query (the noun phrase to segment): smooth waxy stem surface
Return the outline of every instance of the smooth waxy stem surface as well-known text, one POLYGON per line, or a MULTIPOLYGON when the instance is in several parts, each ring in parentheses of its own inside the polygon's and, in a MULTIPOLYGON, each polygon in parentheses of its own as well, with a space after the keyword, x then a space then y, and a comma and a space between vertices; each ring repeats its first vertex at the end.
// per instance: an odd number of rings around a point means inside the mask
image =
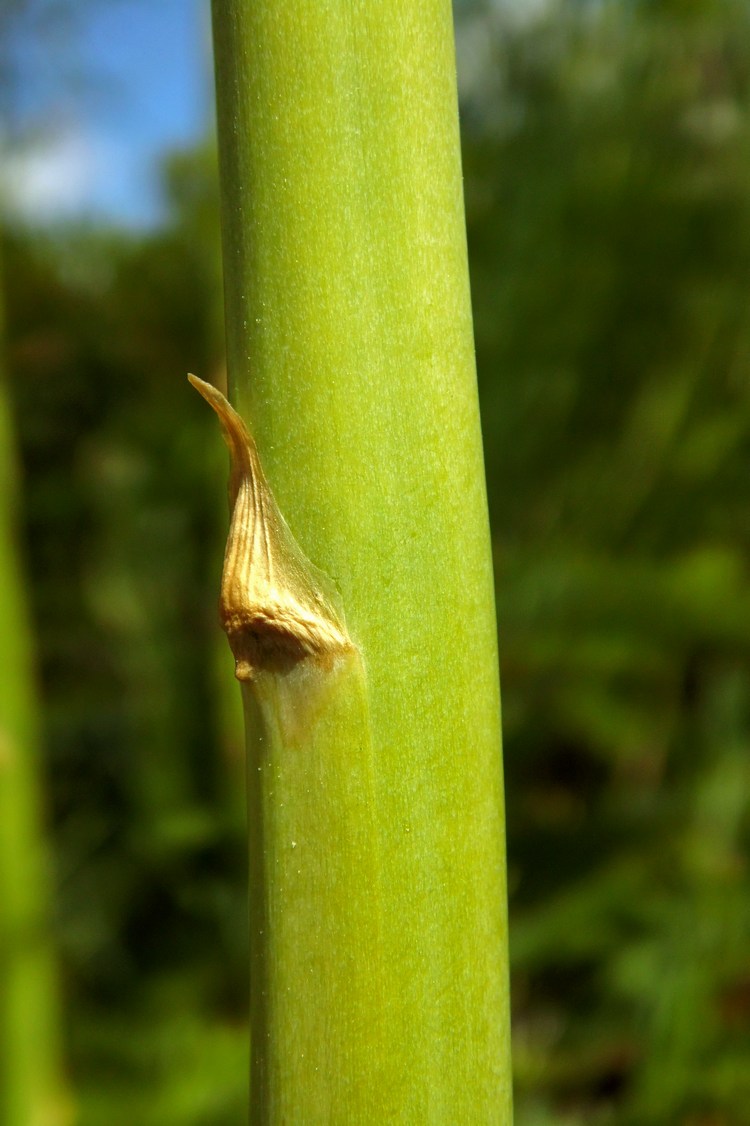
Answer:
POLYGON ((281 669, 248 660, 253 672, 242 688, 247 722, 251 895, 252 1120, 257 1123, 507 1123, 511 1122, 504 844, 498 684, 492 574, 475 378, 462 196, 451 13, 449 0, 381 0, 343 4, 338 0, 214 0, 214 11, 230 396, 252 430, 266 481, 312 575, 328 576, 323 589, 352 645, 326 663, 309 654, 281 669))

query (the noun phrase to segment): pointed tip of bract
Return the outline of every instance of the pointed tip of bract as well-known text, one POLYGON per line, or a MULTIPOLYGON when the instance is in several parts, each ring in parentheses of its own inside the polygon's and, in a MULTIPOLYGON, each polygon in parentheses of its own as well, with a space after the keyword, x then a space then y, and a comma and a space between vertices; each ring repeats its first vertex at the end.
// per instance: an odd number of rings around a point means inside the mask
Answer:
POLYGON ((217 397, 224 398, 218 390, 213 385, 191 373, 187 373, 187 380, 191 385, 209 404, 213 405, 217 397))

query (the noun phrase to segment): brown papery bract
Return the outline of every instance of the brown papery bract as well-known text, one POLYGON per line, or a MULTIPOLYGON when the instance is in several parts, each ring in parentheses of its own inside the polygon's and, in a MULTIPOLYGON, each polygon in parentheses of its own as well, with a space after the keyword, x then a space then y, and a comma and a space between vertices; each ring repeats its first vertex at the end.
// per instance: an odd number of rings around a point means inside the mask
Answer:
POLYGON ((231 458, 229 497, 232 514, 224 560, 220 600, 220 619, 235 658, 235 674, 240 681, 252 681, 259 670, 285 671, 306 658, 329 664, 335 656, 353 648, 342 617, 320 585, 322 576, 303 554, 279 510, 261 466, 257 447, 243 419, 217 388, 191 374, 187 378, 218 415, 231 458))

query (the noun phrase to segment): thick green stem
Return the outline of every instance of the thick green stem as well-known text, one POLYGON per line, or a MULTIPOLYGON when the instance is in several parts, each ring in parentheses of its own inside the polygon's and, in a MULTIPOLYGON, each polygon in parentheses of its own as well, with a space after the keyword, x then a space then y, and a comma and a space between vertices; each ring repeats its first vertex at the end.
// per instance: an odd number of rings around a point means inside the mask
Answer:
POLYGON ((251 862, 253 1122, 331 1122, 510 1123, 506 912, 498 688, 492 578, 475 379, 461 181, 451 14, 449 0, 214 0, 214 13, 230 380, 236 402, 249 422, 274 496, 304 554, 331 579, 340 595, 351 647, 332 655, 303 653, 271 663, 252 634, 257 666, 244 690, 247 720, 251 862))
POLYGON ((367 692, 360 657, 354 653, 329 672, 301 667, 284 678, 261 673, 254 693, 246 693, 249 740, 249 813, 253 922, 251 948, 253 1066, 251 1087, 255 1121, 389 1121, 403 1105, 403 1082, 391 1039, 400 1026, 396 1000, 389 993, 383 938, 383 896, 374 773, 367 692), (284 723, 312 693, 315 716, 284 723))

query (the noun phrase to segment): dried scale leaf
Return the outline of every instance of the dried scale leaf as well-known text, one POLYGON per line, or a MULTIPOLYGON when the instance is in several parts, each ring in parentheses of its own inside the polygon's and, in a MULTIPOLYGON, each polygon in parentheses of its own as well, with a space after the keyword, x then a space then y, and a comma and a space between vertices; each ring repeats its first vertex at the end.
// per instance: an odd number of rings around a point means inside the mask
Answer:
POLYGON ((260 669, 285 670, 307 657, 324 662, 353 647, 342 618, 322 588, 323 575, 309 562, 297 544, 277 506, 261 466, 257 447, 244 421, 219 390, 192 374, 187 379, 217 413, 231 457, 229 498, 232 515, 225 553, 220 600, 220 619, 235 658, 235 674, 240 681, 250 681, 260 669))

